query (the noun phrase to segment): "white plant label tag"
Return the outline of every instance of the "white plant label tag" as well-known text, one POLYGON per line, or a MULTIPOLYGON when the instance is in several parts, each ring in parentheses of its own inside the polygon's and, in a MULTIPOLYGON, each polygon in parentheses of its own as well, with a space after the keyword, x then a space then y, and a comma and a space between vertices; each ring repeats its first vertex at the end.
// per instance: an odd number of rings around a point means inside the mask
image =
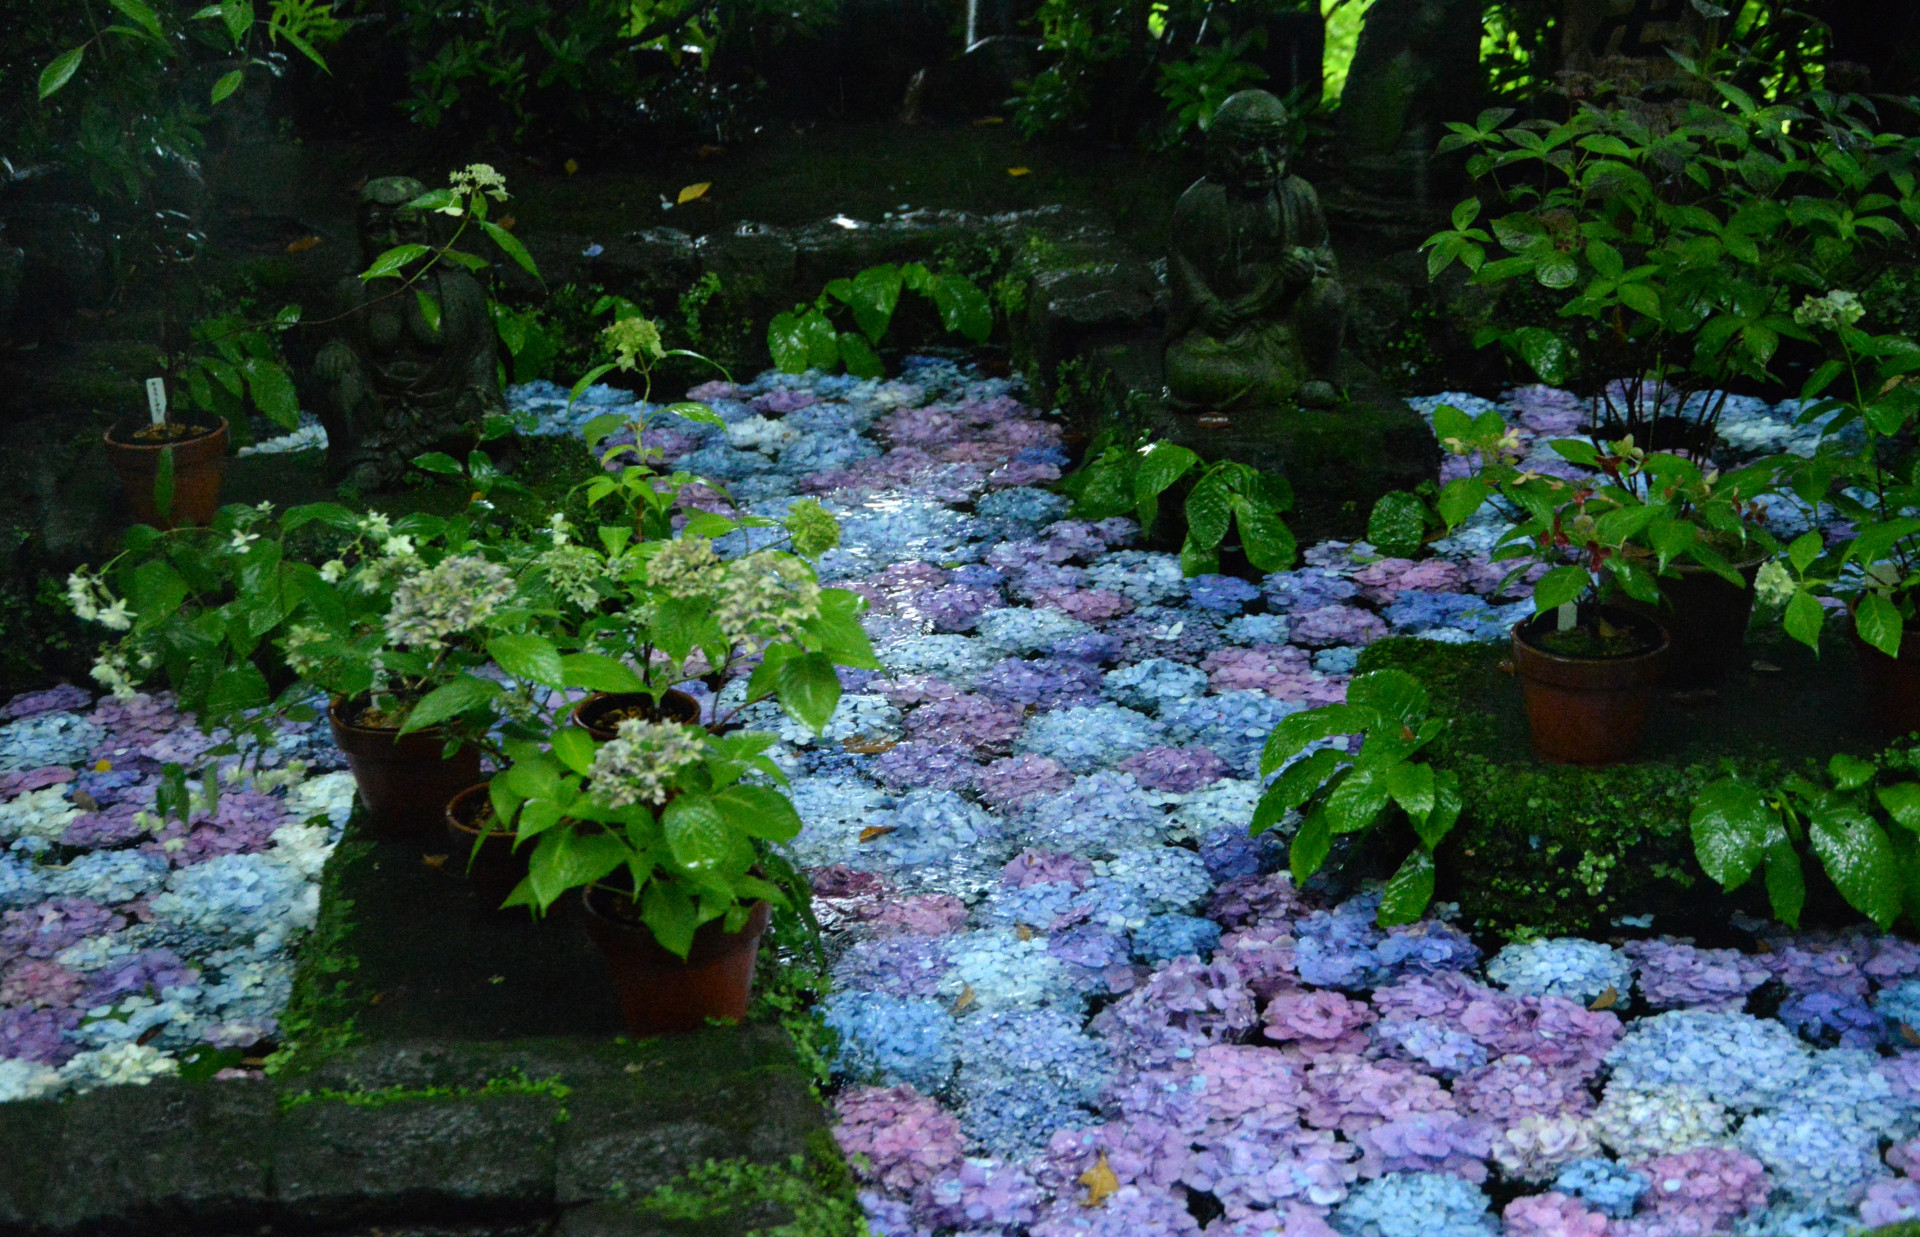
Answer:
POLYGON ((1577 604, 1573 602, 1567 602, 1557 607, 1557 631, 1564 632, 1572 630, 1577 625, 1577 604))
POLYGON ((152 425, 159 425, 165 422, 168 405, 165 380, 162 376, 146 379, 145 386, 152 425))

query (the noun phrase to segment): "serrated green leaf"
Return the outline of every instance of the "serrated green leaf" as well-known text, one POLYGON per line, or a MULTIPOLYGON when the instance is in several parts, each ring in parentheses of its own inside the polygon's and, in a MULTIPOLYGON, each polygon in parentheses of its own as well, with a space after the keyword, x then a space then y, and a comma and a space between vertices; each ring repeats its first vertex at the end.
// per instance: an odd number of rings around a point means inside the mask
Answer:
POLYGON ((722 866, 733 849, 735 837, 720 809, 709 795, 683 794, 666 805, 662 817, 663 830, 669 848, 676 862, 690 872, 711 871, 722 866))
POLYGON ((233 94, 242 84, 244 76, 243 70, 235 69, 218 78, 211 91, 211 104, 217 105, 233 94))
POLYGON ((611 693, 630 693, 644 691, 646 685, 637 673, 618 659, 605 655, 589 653, 578 653, 561 656, 562 686, 611 693))
POLYGON ((1323 812, 1317 811, 1308 815, 1291 841, 1289 847, 1289 867, 1297 885, 1302 885, 1320 869, 1331 850, 1332 834, 1323 812))
POLYGON ((1421 917, 1430 903, 1434 892, 1436 874, 1433 854, 1424 847, 1416 847, 1406 858, 1385 885, 1376 921, 1382 926, 1391 926, 1413 922, 1421 917))
POLYGON ((1856 631, 1863 641, 1891 657, 1898 657, 1904 624, 1898 609, 1881 593, 1869 591, 1861 595, 1854 614, 1856 631))
POLYGON ((1757 786, 1728 779, 1705 786, 1696 797, 1690 820, 1696 857, 1704 871, 1729 892, 1745 883, 1764 856, 1770 836, 1779 827, 1778 814, 1757 786))
POLYGON ((1556 609, 1563 604, 1577 600, 1591 586, 1591 576, 1585 568, 1576 566, 1561 566, 1547 573, 1534 585, 1535 612, 1543 614, 1556 609))
POLYGON ((817 734, 823 731, 837 707, 842 689, 832 661, 823 653, 814 652, 788 658, 773 673, 774 693, 785 711, 796 720, 817 734))
POLYGON ((577 774, 586 775, 592 767, 596 746, 592 737, 582 728, 570 726, 562 726, 552 736, 551 744, 554 755, 568 768, 577 774))
POLYGON ((1885 931, 1892 926, 1903 905, 1903 885, 1892 846, 1882 828, 1866 814, 1844 804, 1825 804, 1810 814, 1808 835, 1811 848, 1821 859, 1829 878, 1849 903, 1885 931))
POLYGON ((539 272, 533 258, 520 240, 504 228, 490 221, 479 220, 480 226, 485 232, 504 253, 527 273, 538 278, 539 272))
POLYGON ((436 726, 488 704, 502 692, 500 686, 492 681, 462 674, 429 693, 410 709, 399 733, 406 734, 436 726))
POLYGON ((1877 794, 1878 800, 1897 824, 1920 835, 1920 783, 1906 782, 1879 788, 1877 794))
POLYGON ((523 633, 498 636, 486 642, 487 652, 505 673, 517 680, 558 688, 565 687, 565 674, 561 654, 551 642, 537 635, 523 633))
POLYGON ((1799 857, 1789 840, 1782 834, 1775 837, 1769 844, 1766 856, 1765 881, 1774 917, 1791 928, 1797 928, 1806 897, 1805 881, 1799 857))
POLYGON ((1419 551, 1426 533, 1425 505, 1416 495, 1402 491, 1395 491, 1382 495, 1376 502, 1367 524, 1367 540, 1385 555, 1410 558, 1419 551))
POLYGON ((1829 761, 1829 774, 1838 790, 1851 791, 1867 785, 1878 772, 1878 767, 1871 762, 1843 753, 1835 753, 1829 761))
POLYGON ((1424 685, 1410 673, 1395 668, 1358 675, 1348 684, 1347 705, 1372 710, 1381 717, 1409 724, 1425 717, 1430 708, 1430 698, 1424 685))
POLYGON ((58 56, 43 69, 38 82, 38 97, 43 101, 64 87, 74 75, 82 63, 85 47, 81 45, 58 56))
POLYGON ((393 247, 380 254, 359 277, 363 282, 386 277, 395 277, 401 269, 430 252, 430 247, 424 244, 410 243, 393 247))
POLYGON ((713 801, 734 829, 749 836, 777 843, 787 842, 798 835, 802 827, 802 821, 789 798, 775 788, 760 786, 733 785, 713 795, 713 801))

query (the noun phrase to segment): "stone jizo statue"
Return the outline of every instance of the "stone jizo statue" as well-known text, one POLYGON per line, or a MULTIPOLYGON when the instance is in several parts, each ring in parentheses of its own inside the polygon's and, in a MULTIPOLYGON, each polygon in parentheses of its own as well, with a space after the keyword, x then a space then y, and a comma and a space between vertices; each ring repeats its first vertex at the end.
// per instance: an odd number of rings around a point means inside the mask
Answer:
MULTIPOLYGON (((369 489, 396 480, 413 457, 472 435, 487 414, 505 411, 497 377, 495 339, 481 286, 466 270, 442 261, 403 291, 403 280, 419 268, 408 268, 401 279, 345 279, 340 286, 341 335, 325 345, 315 359, 314 376, 325 392, 321 418, 329 437, 330 466, 356 485, 369 489)), ((371 180, 360 194, 359 236, 364 264, 393 247, 409 243, 433 244, 427 215, 406 205, 426 190, 410 178, 390 177, 371 180)))
POLYGON ((1346 318, 1345 299, 1322 210, 1311 184, 1290 173, 1290 117, 1281 101, 1265 90, 1236 92, 1221 105, 1206 136, 1206 175, 1185 191, 1174 210, 1168 272, 1172 295, 1165 359, 1166 384, 1175 402, 1206 411, 1285 407, 1331 408, 1340 400, 1335 384, 1346 318))

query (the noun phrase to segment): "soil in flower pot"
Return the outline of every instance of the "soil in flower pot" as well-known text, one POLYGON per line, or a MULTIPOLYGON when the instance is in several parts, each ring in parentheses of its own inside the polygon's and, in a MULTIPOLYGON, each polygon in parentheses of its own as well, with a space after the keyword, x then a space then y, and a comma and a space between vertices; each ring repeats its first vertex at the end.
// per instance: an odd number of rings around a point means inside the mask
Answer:
POLYGON ((1754 601, 1753 584, 1762 561, 1758 559, 1733 565, 1746 585, 1740 588, 1708 569, 1694 565, 1676 565, 1677 576, 1659 578, 1659 585, 1666 604, 1660 607, 1624 598, 1617 602, 1620 608, 1653 618, 1666 628, 1672 644, 1665 671, 1664 685, 1681 691, 1716 687, 1745 660, 1745 637, 1754 601))
POLYGON ((108 460, 126 494, 135 521, 160 528, 209 524, 218 508, 229 437, 228 421, 222 419, 212 426, 167 422, 157 425, 131 420, 116 423, 103 435, 108 460), (172 451, 173 491, 168 513, 163 516, 156 503, 155 486, 163 451, 172 451))
POLYGON ((383 716, 364 702, 335 699, 328 710, 334 740, 345 755, 370 821, 377 834, 390 839, 424 841, 445 835, 444 813, 454 796, 481 780, 478 749, 466 744, 449 757, 442 758, 447 735, 437 727, 398 736, 402 718, 383 716))
POLYGON ((647 693, 595 693, 575 704, 571 715, 574 723, 587 731, 596 741, 606 742, 615 739, 620 722, 634 719, 652 722, 674 722, 697 726, 701 724, 701 707, 693 697, 679 691, 668 690, 657 704, 647 693))
POLYGON ((1645 616, 1608 606, 1581 607, 1578 623, 1566 631, 1558 630, 1558 612, 1541 615, 1513 629, 1511 641, 1516 674, 1520 681, 1535 753, 1543 760, 1561 764, 1606 765, 1629 759, 1638 747, 1647 710, 1669 654, 1670 640, 1661 624, 1645 616))
POLYGON ((1920 729, 1920 629, 1910 627, 1903 630, 1898 657, 1891 657, 1860 639, 1856 631, 1853 637, 1862 688, 1870 718, 1882 735, 1890 739, 1899 738, 1920 729))
POLYGON ((582 895, 588 932, 607 961, 618 1002, 629 1031, 641 1036, 687 1032, 702 1028, 710 1017, 738 1021, 746 1017, 759 944, 770 919, 770 905, 764 901, 753 903, 746 925, 737 934, 724 932, 724 919, 712 920, 697 930, 685 961, 659 946, 629 898, 591 887, 582 895))
POLYGON ((502 908, 502 904, 527 875, 531 843, 516 850, 512 830, 501 831, 490 799, 490 784, 483 781, 460 792, 446 806, 444 817, 451 848, 447 870, 463 873, 479 897, 484 911, 503 915, 522 914, 519 908, 502 908))

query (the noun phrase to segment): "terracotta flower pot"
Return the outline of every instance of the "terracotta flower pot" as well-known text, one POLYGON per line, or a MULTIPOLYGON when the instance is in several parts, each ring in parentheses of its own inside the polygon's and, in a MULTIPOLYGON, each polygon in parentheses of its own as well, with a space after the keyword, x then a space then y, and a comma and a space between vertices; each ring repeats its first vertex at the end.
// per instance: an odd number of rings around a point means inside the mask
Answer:
POLYGON ((1516 627, 1510 637, 1515 669, 1521 684, 1534 750, 1541 760, 1564 764, 1605 765, 1627 760, 1637 749, 1653 689, 1660 680, 1670 649, 1670 640, 1659 623, 1643 616, 1603 607, 1600 611, 1615 626, 1643 629, 1654 646, 1645 651, 1618 657, 1571 657, 1553 653, 1529 643, 1527 636, 1544 623, 1553 621, 1553 614, 1543 615, 1516 627))
POLYGON ((444 820, 452 848, 448 865, 464 874, 480 898, 486 911, 503 912, 502 904, 527 875, 531 845, 517 849, 513 845, 514 833, 490 830, 482 837, 478 822, 490 811, 490 784, 483 781, 460 792, 445 807, 444 820))
POLYGON ((725 933, 722 920, 711 921, 697 930, 688 957, 683 961, 659 945, 647 927, 611 914, 615 895, 589 888, 583 895, 588 931, 608 963, 616 995, 629 1031, 644 1036, 700 1030, 709 1018, 741 1020, 747 1012, 759 942, 768 925, 771 907, 764 901, 753 903, 748 921, 740 933, 725 933))
POLYGON ((110 464, 125 490, 135 521, 160 528, 209 524, 218 508, 229 437, 228 421, 221 419, 216 427, 192 437, 167 442, 142 440, 133 436, 146 423, 122 422, 110 428, 103 437, 110 464), (155 504, 154 488, 162 450, 173 451, 173 491, 169 517, 163 517, 155 504))
POLYGON ((595 693, 578 702, 571 711, 571 722, 584 729, 597 741, 606 742, 616 738, 618 723, 608 716, 625 710, 640 710, 649 720, 675 722, 698 726, 701 721, 700 705, 693 697, 675 690, 668 690, 656 707, 651 696, 645 693, 595 693))
POLYGON ((1883 735, 1890 739, 1898 738, 1920 729, 1920 629, 1908 628, 1903 631, 1898 657, 1890 657, 1853 634, 1862 687, 1870 718, 1883 735))
POLYGON ((1692 564, 1675 566, 1678 576, 1659 578, 1659 585, 1668 605, 1658 608, 1629 599, 1620 601, 1620 608, 1648 616, 1666 627, 1672 643, 1663 683, 1678 690, 1718 686, 1743 660, 1745 636, 1754 601, 1753 583, 1763 560, 1733 564, 1746 586, 1737 587, 1710 570, 1692 564))
POLYGON ((328 707, 334 742, 340 747, 353 774, 362 803, 377 834, 392 839, 428 840, 442 833, 446 807, 456 794, 481 780, 478 749, 466 744, 449 758, 441 758, 447 735, 437 727, 398 737, 396 730, 360 726, 347 719, 357 715, 359 705, 336 698, 328 707))

